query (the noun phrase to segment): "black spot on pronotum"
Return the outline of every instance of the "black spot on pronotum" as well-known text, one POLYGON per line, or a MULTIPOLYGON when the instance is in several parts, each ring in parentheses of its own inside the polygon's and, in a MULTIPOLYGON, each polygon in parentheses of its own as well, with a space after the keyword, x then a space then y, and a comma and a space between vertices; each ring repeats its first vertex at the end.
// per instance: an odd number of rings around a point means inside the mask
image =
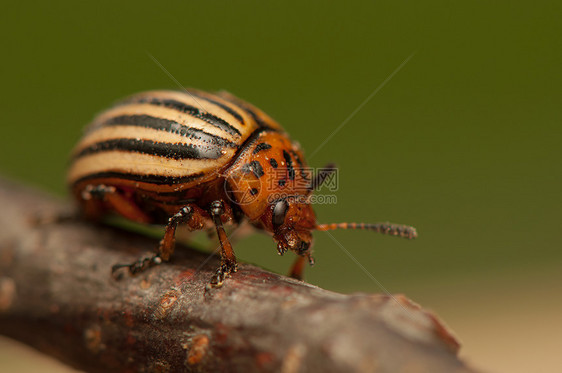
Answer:
POLYGON ((242 167, 242 171, 246 173, 252 173, 258 178, 262 177, 265 174, 261 165, 258 161, 253 161, 249 163, 248 163, 243 166, 242 167))
POLYGON ((259 152, 263 150, 267 150, 272 148, 273 147, 269 144, 265 143, 259 143, 253 151, 253 154, 257 154, 259 152))
POLYGON ((294 180, 295 176, 295 171, 293 167, 293 162, 291 157, 289 153, 285 150, 283 150, 283 156, 285 160, 288 173, 290 179, 293 180, 294 180))
POLYGON ((302 167, 304 166, 302 161, 297 152, 293 150, 291 150, 291 153, 296 160, 299 166, 302 167))
POLYGON ((292 154, 296 160, 298 164, 301 176, 306 180, 310 180, 309 175, 309 173, 305 172, 304 166, 304 162, 302 160, 299 156, 297 152, 293 151, 291 151, 292 154))
POLYGON ((277 168, 278 166, 278 161, 277 163, 276 159, 272 158, 269 161, 269 162, 273 168, 277 168))

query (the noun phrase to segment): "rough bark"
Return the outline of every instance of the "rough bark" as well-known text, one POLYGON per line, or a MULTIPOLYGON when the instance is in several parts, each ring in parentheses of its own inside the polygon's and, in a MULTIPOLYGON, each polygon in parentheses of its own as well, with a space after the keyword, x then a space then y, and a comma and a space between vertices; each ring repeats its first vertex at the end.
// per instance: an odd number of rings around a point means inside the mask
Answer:
POLYGON ((127 276, 117 281, 110 276, 110 268, 114 263, 130 262, 155 247, 156 240, 118 229, 77 220, 36 224, 33 217, 55 215, 69 205, 20 185, 0 179, 0 333, 26 343, 75 367, 90 372, 125 371, 270 372, 474 372, 457 358, 458 343, 437 317, 401 295, 359 294, 344 295, 335 293, 245 264, 221 288, 205 293, 205 286, 217 266, 216 256, 204 264, 208 255, 179 245, 172 261, 134 277, 127 276))

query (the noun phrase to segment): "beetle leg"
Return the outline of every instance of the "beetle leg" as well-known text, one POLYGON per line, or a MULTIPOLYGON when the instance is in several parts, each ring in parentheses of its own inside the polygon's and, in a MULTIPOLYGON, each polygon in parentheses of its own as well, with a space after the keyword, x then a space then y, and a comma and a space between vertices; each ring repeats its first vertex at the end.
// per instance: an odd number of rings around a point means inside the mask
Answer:
POLYGON ((315 264, 314 258, 311 256, 310 252, 307 252, 302 255, 297 256, 293 264, 289 273, 289 277, 302 281, 304 272, 305 265, 305 261, 308 261, 309 265, 312 266, 315 264))
POLYGON ((113 186, 102 185, 88 185, 83 191, 81 196, 85 204, 84 209, 87 216, 95 218, 101 215, 102 213, 99 202, 100 201, 111 207, 111 210, 132 221, 143 223, 150 223, 151 219, 132 201, 128 199, 113 186))
POLYGON ((308 252, 302 255, 298 255, 293 264, 289 273, 289 277, 302 281, 304 276, 302 275, 304 274, 305 262, 308 261, 309 265, 313 266, 315 263, 314 258, 308 252))
POLYGON ((221 247, 221 264, 216 273, 211 279, 209 286, 212 287, 220 287, 226 278, 230 276, 231 273, 237 271, 237 264, 235 255, 231 244, 226 233, 221 220, 221 216, 225 213, 224 203, 221 201, 214 201, 211 205, 210 213, 216 228, 221 247))
POLYGON ((159 255, 164 261, 168 261, 174 250, 175 242, 175 235, 177 226, 180 224, 189 222, 193 216, 195 211, 192 207, 188 205, 180 209, 179 212, 174 215, 169 219, 169 223, 166 227, 164 236, 160 243, 158 251, 159 251, 159 255))
POLYGON ((165 230, 164 236, 159 245, 157 253, 151 256, 142 258, 135 262, 130 264, 117 264, 112 267, 112 273, 115 273, 119 268, 127 267, 132 275, 143 271, 151 267, 159 264, 163 261, 168 261, 174 250, 175 242, 175 235, 176 229, 179 224, 189 222, 194 213, 194 209, 189 205, 182 208, 170 218, 165 230))
POLYGON ((304 269, 305 261, 306 257, 302 256, 297 256, 291 268, 289 275, 292 278, 303 281, 303 278, 304 269))

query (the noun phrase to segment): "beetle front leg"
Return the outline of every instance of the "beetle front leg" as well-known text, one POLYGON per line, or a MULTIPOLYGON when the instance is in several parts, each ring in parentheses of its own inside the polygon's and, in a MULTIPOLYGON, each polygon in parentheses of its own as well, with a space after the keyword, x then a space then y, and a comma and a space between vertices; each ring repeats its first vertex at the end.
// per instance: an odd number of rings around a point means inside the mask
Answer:
POLYGON ((303 281, 304 275, 305 262, 308 261, 309 265, 313 266, 315 262, 314 259, 309 252, 308 252, 303 255, 298 255, 293 264, 290 271, 289 276, 292 278, 303 281))
POLYGON ((291 268, 289 275, 292 278, 303 281, 304 267, 306 258, 303 256, 297 256, 291 268))
POLYGON ((163 261, 168 261, 174 250, 175 242, 175 234, 178 225, 182 223, 188 223, 194 215, 194 209, 190 206, 185 206, 170 218, 165 230, 164 238, 160 242, 157 253, 148 257, 144 257, 133 263, 129 264, 117 264, 112 267, 112 273, 114 273, 121 268, 127 267, 130 273, 134 275, 156 265, 160 264, 163 261))
POLYGON ((224 203, 221 201, 214 201, 211 205, 210 213, 216 228, 221 247, 221 264, 214 276, 212 277, 208 287, 220 287, 226 278, 231 276, 230 274, 237 271, 237 263, 234 251, 222 224, 221 216, 225 213, 224 203))

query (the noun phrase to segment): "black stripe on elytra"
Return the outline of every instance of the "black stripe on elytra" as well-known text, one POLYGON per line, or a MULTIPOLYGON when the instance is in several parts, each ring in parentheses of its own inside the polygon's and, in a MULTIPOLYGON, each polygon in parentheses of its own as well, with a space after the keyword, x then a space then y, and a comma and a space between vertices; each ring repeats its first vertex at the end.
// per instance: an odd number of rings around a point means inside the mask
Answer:
POLYGON ((262 177, 265 174, 263 169, 259 161, 250 161, 252 162, 243 165, 241 170, 245 173, 252 173, 258 178, 262 177))
POLYGON ((192 175, 179 177, 156 175, 143 175, 110 171, 108 172, 103 172, 91 174, 80 178, 74 182, 75 185, 84 181, 99 179, 109 179, 113 178, 120 179, 129 180, 153 184, 160 185, 172 185, 188 183, 207 175, 204 173, 197 173, 192 175))
POLYGON ((188 93, 195 96, 200 99, 204 100, 217 106, 218 106, 238 120, 242 125, 246 125, 243 118, 240 114, 230 107, 218 101, 203 95, 196 93, 198 92, 188 91, 188 93))
POLYGON ((202 130, 186 126, 172 120, 152 116, 144 114, 138 115, 124 115, 112 117, 99 124, 96 128, 107 126, 115 126, 122 125, 149 128, 167 132, 170 133, 193 139, 197 139, 207 143, 219 146, 226 146, 232 148, 237 148, 236 144, 219 136, 208 133, 202 130))
POLYGON ((273 168, 277 168, 278 166, 278 161, 277 163, 276 159, 272 158, 270 158, 269 162, 273 168))
POLYGON ((293 162, 290 154, 285 150, 283 150, 283 156, 285 160, 288 173, 290 179, 293 180, 295 179, 295 171, 293 167, 293 162))
POLYGON ((173 109, 200 119, 232 135, 241 136, 241 132, 223 119, 209 113, 203 111, 195 107, 176 100, 170 99, 148 98, 141 98, 128 101, 126 103, 146 103, 151 105, 160 106, 173 109))
POLYGON ((258 125, 259 127, 264 128, 271 128, 250 106, 250 105, 243 101, 239 99, 234 97, 235 98, 230 98, 229 101, 231 101, 249 114, 252 118, 258 125))
POLYGON ((252 149, 254 144, 258 139, 262 133, 267 132, 279 132, 277 129, 265 127, 261 127, 254 130, 251 134, 239 147, 232 159, 234 160, 233 164, 236 164, 236 160, 240 159, 242 155, 247 153, 251 149, 252 149))
POLYGON ((244 104, 240 104, 240 105, 254 120, 258 125, 260 127, 269 127, 257 114, 257 113, 253 111, 250 107, 244 104))
POLYGON ((219 159, 222 155, 220 147, 210 146, 195 146, 191 144, 176 144, 157 142, 151 140, 147 140, 127 138, 118 138, 95 143, 83 149, 74 156, 75 159, 86 155, 115 150, 122 151, 153 155, 177 160, 186 159, 219 159))
POLYGON ((257 154, 259 152, 263 150, 267 150, 272 148, 273 147, 269 144, 265 143, 260 143, 254 148, 253 153, 253 154, 257 154))

